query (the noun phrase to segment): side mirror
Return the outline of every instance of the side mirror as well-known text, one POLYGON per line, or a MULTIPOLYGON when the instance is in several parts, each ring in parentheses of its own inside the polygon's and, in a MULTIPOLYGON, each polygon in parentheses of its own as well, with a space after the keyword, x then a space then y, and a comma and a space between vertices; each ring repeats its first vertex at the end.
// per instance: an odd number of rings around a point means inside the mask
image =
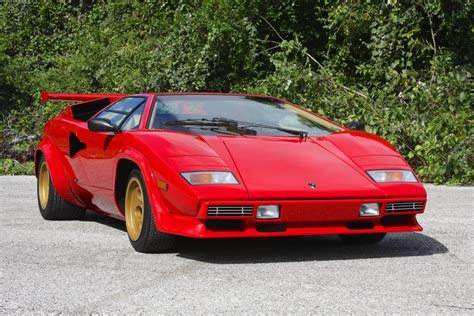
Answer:
POLYGON ((348 128, 352 130, 357 130, 364 131, 365 129, 365 124, 359 121, 352 121, 348 124, 348 128))
POLYGON ((112 132, 116 134, 120 132, 120 128, 116 125, 112 124, 110 120, 105 118, 93 118, 89 120, 88 121, 88 128, 90 131, 97 132, 112 132))

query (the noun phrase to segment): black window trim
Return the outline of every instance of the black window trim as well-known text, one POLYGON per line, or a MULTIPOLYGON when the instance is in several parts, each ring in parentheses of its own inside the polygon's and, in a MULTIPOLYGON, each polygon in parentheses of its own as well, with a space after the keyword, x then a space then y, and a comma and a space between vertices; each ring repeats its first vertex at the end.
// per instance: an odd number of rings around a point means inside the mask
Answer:
POLYGON ((145 127, 147 129, 151 129, 150 126, 152 118, 156 105, 156 100, 159 96, 160 95, 155 95, 153 98, 151 105, 151 108, 148 115, 147 121, 145 127))

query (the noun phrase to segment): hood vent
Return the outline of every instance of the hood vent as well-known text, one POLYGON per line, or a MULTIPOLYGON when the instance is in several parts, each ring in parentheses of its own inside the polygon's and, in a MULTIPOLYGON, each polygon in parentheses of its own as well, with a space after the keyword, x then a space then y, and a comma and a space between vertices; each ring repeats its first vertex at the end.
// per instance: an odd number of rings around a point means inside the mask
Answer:
POLYGON ((422 201, 414 201, 412 202, 399 202, 387 203, 385 210, 387 212, 399 212, 412 211, 416 211, 423 210, 424 204, 422 201))
POLYGON ((253 205, 237 206, 232 205, 232 206, 226 205, 228 206, 208 206, 208 211, 207 215, 210 216, 252 216, 253 214, 253 205))

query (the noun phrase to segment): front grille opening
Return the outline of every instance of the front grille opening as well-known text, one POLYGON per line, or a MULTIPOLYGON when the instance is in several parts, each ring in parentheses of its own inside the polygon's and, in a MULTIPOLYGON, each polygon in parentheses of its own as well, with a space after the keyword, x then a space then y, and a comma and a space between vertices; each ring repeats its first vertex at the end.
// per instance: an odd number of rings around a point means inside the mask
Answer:
POLYGON ((408 201, 406 202, 395 202, 387 203, 385 210, 387 212, 399 212, 414 211, 423 210, 424 204, 424 202, 420 201, 408 201))
POLYGON ((281 224, 257 224, 256 226, 256 230, 259 232, 283 232, 287 230, 287 228, 285 225, 281 224))
POLYGON ((384 216, 381 220, 382 227, 383 226, 387 227, 400 226, 410 226, 414 225, 414 215, 395 215, 391 216, 384 216))
POLYGON ((223 205, 221 206, 208 206, 207 215, 210 216, 252 216, 253 214, 253 206, 251 205, 246 205, 242 206, 236 205, 237 206, 229 205, 223 205))
POLYGON ((357 230, 358 229, 370 229, 374 228, 374 223, 370 222, 360 221, 362 222, 350 222, 345 226, 349 229, 357 230))
POLYGON ((208 230, 217 231, 242 231, 244 230, 244 226, 245 224, 243 220, 217 220, 213 219, 211 220, 207 220, 206 223, 206 227, 208 230))

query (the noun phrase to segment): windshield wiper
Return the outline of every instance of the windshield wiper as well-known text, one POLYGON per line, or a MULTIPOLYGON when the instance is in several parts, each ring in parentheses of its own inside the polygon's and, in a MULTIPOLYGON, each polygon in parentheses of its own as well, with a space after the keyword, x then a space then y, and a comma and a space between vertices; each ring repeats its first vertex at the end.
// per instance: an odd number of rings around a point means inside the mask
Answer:
POLYGON ((248 128, 249 127, 258 127, 262 128, 278 130, 284 132, 294 135, 298 136, 302 139, 306 139, 308 135, 308 131, 303 131, 284 128, 276 126, 268 125, 257 123, 248 122, 240 121, 235 120, 226 118, 213 118, 211 122, 222 123, 234 123, 238 125, 242 125, 248 128))
POLYGON ((213 118, 212 120, 204 118, 200 119, 189 119, 172 121, 165 123, 165 125, 182 126, 203 126, 224 127, 230 132, 247 135, 257 135, 256 131, 249 127, 258 127, 262 128, 278 130, 290 134, 298 136, 302 139, 306 139, 309 133, 305 131, 295 130, 275 126, 249 122, 239 121, 231 119, 225 118, 213 118))
POLYGON ((219 122, 215 122, 211 120, 203 118, 201 119, 189 119, 170 121, 167 122, 163 125, 180 126, 224 126, 228 125, 227 123, 219 122))
POLYGON ((249 128, 243 127, 238 126, 238 123, 230 121, 219 121, 211 120, 203 118, 204 119, 190 119, 171 121, 165 123, 165 125, 178 126, 195 126, 201 129, 206 130, 210 130, 215 132, 224 133, 232 135, 253 135, 253 136, 257 134, 255 130, 249 128), (207 127, 213 127, 211 128, 205 128, 207 127), (220 128, 226 128, 224 130, 220 128))

